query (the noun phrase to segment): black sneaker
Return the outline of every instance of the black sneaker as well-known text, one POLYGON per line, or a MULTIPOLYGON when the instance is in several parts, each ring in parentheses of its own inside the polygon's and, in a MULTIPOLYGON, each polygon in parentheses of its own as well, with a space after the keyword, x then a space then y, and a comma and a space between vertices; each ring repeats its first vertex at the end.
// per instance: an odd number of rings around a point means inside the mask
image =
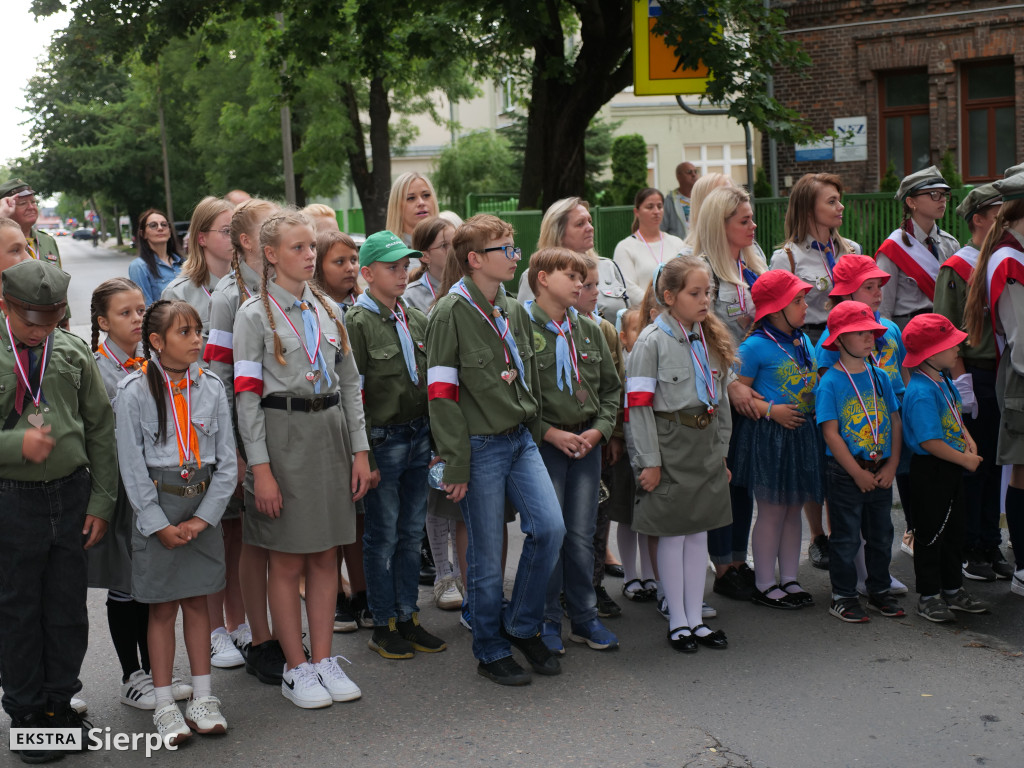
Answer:
POLYGON ((1015 570, 1013 565, 1008 562, 999 547, 996 546, 984 551, 983 555, 990 565, 997 578, 1008 580, 1012 578, 1015 570))
POLYGON ((348 633, 357 631, 359 627, 357 619, 351 607, 349 599, 343 593, 339 593, 336 604, 336 608, 333 629, 337 633, 348 633))
POLYGON ((436 578, 436 569, 427 539, 425 537, 421 543, 421 565, 419 575, 419 584, 425 586, 432 586, 436 578))
POLYGON ((263 643, 250 646, 249 653, 246 659, 245 668, 248 673, 256 676, 260 682, 270 685, 280 686, 286 660, 279 642, 273 638, 263 643))
POLYGON ((479 674, 500 685, 513 686, 522 686, 531 683, 531 676, 529 672, 521 667, 510 655, 485 664, 481 661, 478 665, 478 674, 479 674))
POLYGON ((599 585, 595 587, 598 615, 601 618, 609 618, 621 616, 621 609, 610 596, 603 585, 599 585))
POLYGON ((843 598, 831 601, 830 614, 843 621, 849 623, 866 623, 870 621, 869 617, 861 606, 860 601, 855 598, 843 598))
POLYGON ((502 625, 501 633, 511 644, 522 652, 533 670, 539 674, 550 676, 560 674, 561 670, 559 661, 543 641, 539 633, 527 638, 521 638, 510 635, 502 625))
POLYGON ((414 657, 414 646, 400 634, 397 628, 397 618, 390 617, 387 625, 374 627, 373 634, 368 643, 368 647, 378 653, 384 658, 393 660, 410 659, 414 657))
POLYGON ((350 604, 352 613, 356 618, 357 623, 360 628, 373 629, 375 627, 372 613, 368 606, 367 595, 365 590, 356 593, 352 596, 350 604))
POLYGON ((868 608, 877 611, 884 617, 897 618, 905 617, 905 610, 900 606, 898 602, 887 593, 870 595, 868 599, 868 608))
POLYGON ((88 748, 88 731, 93 728, 92 724, 72 708, 69 703, 54 707, 54 711, 50 718, 50 727, 62 729, 73 729, 77 731, 81 752, 86 752, 88 748))
POLYGON ((816 568, 822 570, 829 570, 829 542, 828 537, 824 534, 820 534, 813 539, 809 547, 808 554, 811 565, 816 568))
POLYGON ((730 566, 721 577, 717 577, 714 581, 713 588, 714 592, 731 599, 746 601, 751 600, 754 590, 735 566, 730 566))
MULTIPOLYGON (((52 762, 63 758, 66 753, 62 749, 61 751, 42 748, 35 749, 12 750, 13 753, 18 754, 22 762, 30 764, 40 764, 52 762)), ((51 717, 43 712, 29 714, 21 718, 11 718, 11 728, 48 728, 55 727, 51 717)))
POLYGON ((414 650, 429 653, 443 652, 447 647, 445 641, 429 633, 419 622, 418 613, 414 612, 409 620, 396 622, 396 627, 400 636, 411 644, 414 650))
POLYGON ((991 582, 996 581, 997 575, 986 554, 978 550, 970 549, 965 554, 966 560, 962 565, 962 573, 965 578, 976 581, 991 582))

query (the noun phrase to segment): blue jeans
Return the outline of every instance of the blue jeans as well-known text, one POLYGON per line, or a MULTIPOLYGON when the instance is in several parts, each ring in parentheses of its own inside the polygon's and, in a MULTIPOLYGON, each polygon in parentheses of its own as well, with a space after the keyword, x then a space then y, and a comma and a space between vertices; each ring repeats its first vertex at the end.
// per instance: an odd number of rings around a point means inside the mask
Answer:
POLYGON ((566 529, 566 533, 560 553, 548 584, 544 620, 560 623, 561 613, 559 597, 564 587, 569 616, 572 623, 581 624, 597 617, 596 596, 593 584, 594 562, 595 557, 593 541, 595 533, 601 474, 601 450, 594 450, 581 459, 571 458, 551 444, 543 443, 540 448, 540 455, 546 467, 557 497, 566 529))
POLYGON ((468 598, 472 619, 474 656, 485 664, 510 655, 510 644, 501 634, 502 624, 512 636, 524 638, 538 634, 543 617, 546 590, 563 542, 565 530, 558 501, 537 447, 527 429, 522 426, 510 435, 470 435, 471 449, 470 477, 467 494, 460 504, 468 535, 468 598), (506 496, 519 513, 520 525, 525 536, 510 602, 503 604, 502 550, 505 524, 504 517, 506 496))
POLYGON ((84 467, 65 477, 45 484, 0 480, 0 662, 4 710, 15 719, 69 704, 73 695, 81 690, 79 675, 88 644, 87 581, 87 558, 82 530, 91 491, 91 478, 84 467))
POLYGON ((860 491, 853 479, 834 458, 828 456, 826 468, 826 496, 829 507, 830 534, 829 538, 830 576, 834 598, 856 598, 857 577, 854 562, 863 535, 867 573, 866 587, 869 594, 887 594, 891 585, 889 570, 894 530, 891 519, 892 489, 876 488, 866 493, 860 491))
POLYGON ((406 424, 371 427, 370 440, 374 458, 381 475, 380 484, 365 496, 363 556, 368 602, 376 626, 386 626, 390 617, 406 621, 417 611, 418 583, 420 567, 420 549, 426 514, 428 464, 430 460, 430 433, 428 419, 420 418, 406 424))

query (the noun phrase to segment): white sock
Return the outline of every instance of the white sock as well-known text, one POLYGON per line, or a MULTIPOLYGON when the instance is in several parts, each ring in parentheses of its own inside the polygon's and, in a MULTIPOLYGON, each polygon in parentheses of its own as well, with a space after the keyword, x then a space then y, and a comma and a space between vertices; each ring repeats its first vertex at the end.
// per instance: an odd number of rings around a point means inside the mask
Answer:
POLYGON ((159 710, 159 709, 168 704, 172 704, 174 701, 172 686, 163 686, 159 687, 154 687, 155 703, 155 709, 159 710))
POLYGON ((211 632, 211 636, 219 634, 228 635, 226 628, 224 626, 220 626, 211 632))
POLYGON ((636 561, 637 543, 637 534, 628 526, 624 524, 618 524, 616 532, 617 545, 624 573, 623 582, 625 584, 637 579, 636 561))
POLYGON ((210 674, 203 675, 192 675, 193 699, 198 699, 202 697, 212 695, 211 678, 210 674))

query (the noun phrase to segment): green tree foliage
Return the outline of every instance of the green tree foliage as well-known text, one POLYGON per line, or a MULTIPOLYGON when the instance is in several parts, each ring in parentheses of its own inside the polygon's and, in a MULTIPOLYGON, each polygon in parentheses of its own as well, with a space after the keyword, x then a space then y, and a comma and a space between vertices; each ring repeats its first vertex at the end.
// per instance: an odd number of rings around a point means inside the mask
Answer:
POLYGON ((765 170, 763 166, 759 166, 756 170, 755 174, 754 191, 754 199, 769 198, 773 197, 773 192, 772 187, 765 170))
POLYGON ((891 160, 886 167, 886 171, 879 183, 879 191, 895 194, 899 187, 900 182, 900 178, 897 174, 895 163, 891 160))
POLYGON ((517 191, 520 180, 515 171, 514 157, 508 139, 500 134, 486 131, 469 134, 459 139, 456 144, 445 149, 440 156, 432 180, 443 207, 453 210, 461 215, 465 215, 466 196, 471 193, 506 192, 517 191))
POLYGON ((960 189, 963 185, 963 179, 957 168, 955 156, 952 150, 947 148, 940 159, 939 169, 943 177, 950 186, 955 189, 960 189))
POLYGON ((611 152, 612 179, 608 192, 608 198, 603 202, 613 205, 633 205, 637 192, 648 186, 647 161, 647 143, 640 134, 629 134, 613 139, 611 152))

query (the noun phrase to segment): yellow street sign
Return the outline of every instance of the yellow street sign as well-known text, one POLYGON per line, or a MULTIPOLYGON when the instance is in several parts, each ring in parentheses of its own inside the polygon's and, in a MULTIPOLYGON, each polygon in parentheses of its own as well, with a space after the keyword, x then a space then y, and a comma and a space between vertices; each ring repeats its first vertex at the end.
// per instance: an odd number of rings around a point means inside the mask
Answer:
POLYGON ((680 67, 678 58, 663 36, 654 34, 653 29, 662 8, 658 0, 635 0, 633 16, 634 93, 638 95, 656 95, 701 94, 706 92, 709 75, 707 68, 703 66, 696 69, 680 67))

